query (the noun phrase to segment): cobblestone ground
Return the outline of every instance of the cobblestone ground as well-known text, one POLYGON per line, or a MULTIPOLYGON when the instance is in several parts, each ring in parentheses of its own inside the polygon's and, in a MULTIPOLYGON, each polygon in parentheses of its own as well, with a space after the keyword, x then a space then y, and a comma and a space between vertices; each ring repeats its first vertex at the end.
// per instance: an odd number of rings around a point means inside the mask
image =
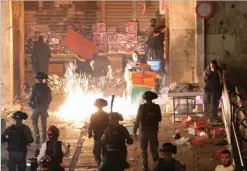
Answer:
MULTIPOLYGON (((178 147, 178 152, 174 157, 179 160, 185 165, 186 163, 187 171, 214 171, 215 166, 218 162, 216 158, 216 154, 217 148, 214 144, 209 142, 210 143, 199 146, 193 146, 183 145, 178 147)), ((60 139, 62 141, 66 144, 71 143, 71 151, 69 156, 64 158, 64 165, 68 166, 70 162, 75 149, 80 130, 75 128, 65 126, 66 124, 58 118, 54 116, 50 116, 48 121, 48 125, 54 124, 60 127, 61 134, 60 139)), ((159 140, 160 144, 169 141, 174 143, 173 135, 176 129, 180 129, 182 137, 188 137, 187 132, 185 132, 184 128, 180 127, 179 123, 173 124, 170 117, 163 113, 163 120, 160 125, 159 136, 159 140)), ((92 152, 93 141, 94 140, 90 139, 85 141, 77 166, 76 170, 81 171, 92 171, 97 170, 96 164, 94 160, 92 152)), ((128 147, 128 160, 131 166, 131 167, 128 171, 142 171, 142 162, 141 153, 138 140, 135 140, 134 144, 128 147)), ((28 157, 33 157, 34 151, 37 147, 33 144, 29 148, 28 157)), ((2 161, 6 156, 6 146, 2 146, 2 161)), ((32 129, 31 123, 30 116, 26 122, 32 129)), ((2 162, 2 170, 4 171, 7 170, 4 164, 6 162, 2 162)), ((150 160, 150 168, 152 164, 150 160)), ((148 158, 151 160, 151 156, 148 158)))

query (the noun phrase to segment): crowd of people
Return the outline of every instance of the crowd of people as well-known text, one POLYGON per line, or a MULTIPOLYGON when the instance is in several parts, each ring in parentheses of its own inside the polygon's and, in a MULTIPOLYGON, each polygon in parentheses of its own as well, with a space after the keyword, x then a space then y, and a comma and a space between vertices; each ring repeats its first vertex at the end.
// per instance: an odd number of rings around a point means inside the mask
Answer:
MULTIPOLYGON (((93 153, 98 166, 98 171, 122 171, 130 167, 129 163, 127 161, 127 144, 130 145, 134 143, 134 140, 126 128, 118 122, 123 120, 122 115, 116 112, 109 113, 105 112, 103 108, 108 105, 107 101, 103 99, 97 99, 94 104, 98 108, 97 112, 91 115, 90 122, 88 129, 88 138, 93 138, 94 140, 93 153)), ((60 134, 58 128, 53 125, 47 129, 47 111, 51 102, 51 92, 46 83, 47 75, 44 73, 38 72, 35 77, 37 81, 33 86, 30 97, 29 104, 33 111, 31 116, 35 137, 35 143, 42 146, 36 152, 36 157, 32 160, 31 171, 41 170, 56 171, 64 171, 63 158, 67 153, 67 151, 64 147, 62 142, 58 140, 60 134), (38 127, 38 119, 40 115, 43 130, 42 137, 42 142, 40 145, 40 139, 38 127), (48 141, 46 138, 48 135, 48 141)), ((177 151, 177 147, 169 142, 164 143, 159 150, 158 149, 159 140, 158 139, 159 123, 161 122, 162 118, 160 106, 152 102, 159 96, 155 92, 148 91, 143 94, 143 98, 146 102, 140 105, 138 111, 136 120, 134 125, 133 134, 135 138, 139 128, 140 140, 140 147, 142 152, 143 164, 143 171, 148 171, 150 167, 149 167, 147 150, 149 145, 151 150, 153 165, 152 170, 155 171, 185 171, 185 166, 172 157, 177 151), (162 157, 159 156, 159 151, 162 155, 162 157)), ((21 121, 28 119, 28 114, 21 111, 18 111, 12 114, 12 117, 16 122, 5 130, 2 134, 1 141, 8 143, 8 165, 9 171, 15 171, 17 165, 19 171, 26 171, 26 160, 28 149, 28 145, 34 142, 34 140, 30 128, 21 121)), ((233 171, 230 152, 225 150, 221 154, 222 165, 216 167, 216 171, 233 171)))
MULTIPOLYGON (((68 153, 59 139, 59 129, 53 125, 47 129, 48 110, 52 99, 51 90, 47 84, 48 65, 51 54, 50 49, 41 36, 36 44, 32 57, 32 62, 36 72, 35 78, 36 82, 32 87, 28 105, 32 108, 32 113, 31 118, 33 127, 34 139, 30 128, 21 122, 27 119, 28 115, 21 111, 14 112, 12 117, 16 122, 5 130, 2 134, 1 141, 8 143, 8 165, 9 171, 15 171, 18 165, 18 171, 26 171, 26 159, 28 150, 27 146, 35 141, 38 147, 41 145, 31 166, 32 171, 40 170, 57 171, 64 171, 63 162, 63 157, 68 153), (42 142, 38 125, 39 118, 41 118, 42 132, 42 142)), ((133 144, 134 140, 126 128, 119 122, 124 120, 121 114, 115 112, 107 113, 102 109, 108 105, 107 100, 101 99, 97 99, 94 105, 98 108, 97 112, 91 115, 90 122, 88 129, 88 138, 93 138, 94 142, 93 151, 94 157, 100 171, 122 171, 130 167, 127 161, 127 145, 133 144)), ((152 103, 154 99, 158 98, 158 94, 148 91, 143 94, 143 98, 146 102, 140 105, 138 110, 133 132, 135 138, 139 128, 140 140, 140 146, 142 154, 143 166, 143 171, 147 171, 150 169, 147 150, 149 145, 151 150, 153 165, 152 171, 184 171, 186 167, 172 156, 177 153, 176 146, 169 142, 164 143, 159 150, 159 141, 158 138, 159 124, 162 120, 161 110, 159 105, 152 103), (158 156, 160 151, 162 157, 158 156)), ((135 70, 137 65, 151 59, 160 59, 164 70, 164 36, 165 26, 156 27, 156 20, 152 18, 150 27, 147 32, 148 36, 146 52, 146 58, 141 58, 137 52, 133 52, 132 58, 127 61, 126 69, 130 70, 135 70)), ((222 72, 215 60, 213 60, 204 72, 205 88, 205 103, 210 107, 206 110, 212 112, 212 119, 217 120, 218 115, 217 112, 222 90, 222 72)), ((108 58, 102 56, 101 50, 98 54, 93 54, 93 59, 84 61, 84 63, 77 62, 83 66, 79 67, 79 72, 90 74, 96 77, 101 77, 113 72, 108 58)), ((216 167, 215 171, 233 171, 232 161, 232 157, 230 152, 226 150, 221 153, 222 165, 216 167)))
MULTIPOLYGON (((33 111, 31 117, 33 126, 34 138, 33 138, 30 128, 21 121, 28 119, 28 114, 21 111, 13 113, 12 117, 16 122, 2 133, 1 140, 8 143, 8 151, 9 155, 8 164, 9 171, 15 171, 17 165, 19 171, 26 171, 26 159, 28 150, 27 146, 35 141, 36 144, 39 148, 36 156, 32 163, 31 167, 32 171, 40 170, 59 171, 63 171, 63 157, 67 154, 66 149, 63 148, 62 142, 58 140, 59 136, 59 129, 53 125, 47 129, 47 123, 48 113, 47 111, 52 100, 51 91, 46 82, 48 75, 42 72, 38 72, 35 76, 36 82, 32 88, 29 101, 29 105, 33 111), (38 126, 39 117, 41 117, 42 131, 42 140, 41 142, 38 126)), ((108 105, 107 101, 103 99, 97 99, 94 105, 97 107, 98 111, 91 115, 90 122, 88 129, 88 138, 94 138, 93 154, 98 165, 100 171, 122 171, 130 167, 129 163, 127 161, 127 144, 131 145, 134 141, 126 127, 125 127, 118 122, 124 120, 121 114, 115 112, 109 113, 105 112, 103 108, 108 105)), ((153 158, 154 166, 153 170, 163 170, 172 167, 177 171, 182 171, 183 167, 179 162, 172 158, 172 154, 176 153, 172 144, 168 143, 163 144, 160 150, 164 157, 165 158, 160 158, 158 152, 158 133, 159 123, 162 119, 160 106, 151 101, 159 97, 156 93, 149 91, 144 93, 143 97, 147 102, 141 105, 140 104, 133 133, 136 138, 137 129, 139 128, 140 136, 140 140, 143 159, 143 170, 148 170, 148 157, 147 153, 148 145, 149 144, 153 158)))

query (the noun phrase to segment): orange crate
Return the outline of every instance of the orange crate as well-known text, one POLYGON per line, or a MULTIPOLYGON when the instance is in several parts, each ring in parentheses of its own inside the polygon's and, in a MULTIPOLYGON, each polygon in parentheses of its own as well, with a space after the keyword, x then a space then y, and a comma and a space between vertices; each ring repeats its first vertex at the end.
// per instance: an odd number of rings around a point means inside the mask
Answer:
POLYGON ((141 84, 142 86, 143 82, 142 79, 133 79, 132 82, 132 84, 141 84))
POLYGON ((134 72, 130 72, 131 78, 142 78, 143 76, 143 74, 142 73, 134 72))
POLYGON ((202 145, 208 142, 208 138, 206 137, 194 137, 196 138, 192 138, 191 141, 192 144, 201 145, 202 145))
POLYGON ((148 77, 155 78, 159 75, 157 73, 148 71, 144 71, 143 76, 144 77, 148 77))
POLYGON ((208 125, 207 121, 198 121, 194 122, 194 127, 197 128, 207 128, 208 126, 208 125))

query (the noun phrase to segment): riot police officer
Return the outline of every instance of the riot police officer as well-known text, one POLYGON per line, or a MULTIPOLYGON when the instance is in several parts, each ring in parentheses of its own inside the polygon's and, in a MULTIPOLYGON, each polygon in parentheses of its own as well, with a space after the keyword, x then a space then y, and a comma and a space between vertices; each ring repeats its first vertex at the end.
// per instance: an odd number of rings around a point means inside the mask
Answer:
POLYGON ((33 86, 31 92, 29 100, 29 105, 32 109, 32 115, 31 117, 35 135, 36 139, 36 144, 39 145, 40 143, 40 136, 38 126, 38 121, 39 117, 41 117, 42 131, 42 139, 44 143, 46 140, 46 135, 47 123, 48 113, 47 111, 51 102, 52 98, 51 94, 51 90, 46 82, 46 81, 48 78, 48 77, 45 73, 39 72, 37 72, 35 76, 36 82, 33 86))
POLYGON ((177 147, 174 145, 168 142, 169 143, 164 143, 161 147, 160 151, 164 157, 159 160, 155 162, 154 166, 153 171, 166 171, 164 170, 171 171, 183 171, 185 170, 185 166, 181 165, 181 163, 173 158, 172 159, 172 155, 177 153, 177 147))
POLYGON ((20 111, 16 111, 18 112, 13 113, 12 118, 17 122, 6 129, 2 134, 1 137, 1 141, 3 142, 7 142, 8 144, 8 149, 7 147, 8 153, 8 158, 9 156, 8 163, 8 167, 9 171, 16 171, 16 166, 18 166, 18 170, 21 171, 25 171, 26 169, 26 162, 27 150, 27 145, 33 142, 34 141, 30 128, 26 125, 22 123, 22 120, 26 120, 28 117, 26 113, 20 111))
POLYGON ((59 171, 64 171, 64 168, 60 166, 63 162, 63 158, 66 153, 65 149, 62 148, 65 146, 63 146, 61 141, 58 141, 59 133, 60 135, 59 130, 56 126, 52 125, 53 126, 50 126, 47 132, 49 140, 42 144, 39 155, 38 154, 37 160, 40 161, 43 156, 48 156, 50 157, 52 162, 51 163, 50 170, 59 171))
POLYGON ((142 151, 143 163, 143 169, 144 171, 148 170, 148 154, 147 156, 148 143, 149 141, 150 148, 152 155, 153 160, 154 162, 158 160, 159 160, 158 149, 158 127, 159 123, 162 119, 160 106, 151 101, 159 97, 156 93, 149 91, 148 91, 144 93, 143 97, 146 101, 147 102, 139 106, 138 112, 136 120, 134 127, 134 131, 133 132, 135 136, 137 131, 139 127, 140 124, 140 143, 142 151))
POLYGON ((41 147, 40 152, 37 158, 38 160, 38 161, 44 156, 48 156, 50 157, 52 162, 51 167, 50 167, 52 171, 54 170, 59 171, 64 171, 64 168, 60 166, 63 162, 63 158, 66 152, 64 148, 63 150, 63 145, 61 141, 58 141, 59 134, 59 130, 56 126, 52 125, 53 126, 50 126, 47 132, 47 133, 49 140, 43 143, 41 147))
POLYGON ((104 130, 109 124, 109 114, 103 110, 103 107, 107 106, 108 104, 106 100, 99 98, 101 99, 97 99, 94 104, 98 109, 99 110, 95 113, 91 115, 90 122, 88 130, 88 136, 89 138, 93 137, 94 139, 93 153, 95 158, 96 163, 97 161, 98 166, 100 166, 102 160, 101 157, 101 153, 103 156, 104 157, 106 153, 106 147, 103 145, 102 145, 100 140, 104 132, 104 130))
POLYGON ((106 128, 103 135, 101 139, 102 144, 106 144, 107 148, 107 154, 106 159, 101 166, 99 170, 100 171, 122 171, 126 168, 126 164, 127 148, 126 143, 129 144, 133 144, 133 140, 130 135, 127 129, 127 128, 122 125, 119 124, 119 121, 124 119, 123 118, 119 113, 114 112, 110 114, 110 126, 106 128))

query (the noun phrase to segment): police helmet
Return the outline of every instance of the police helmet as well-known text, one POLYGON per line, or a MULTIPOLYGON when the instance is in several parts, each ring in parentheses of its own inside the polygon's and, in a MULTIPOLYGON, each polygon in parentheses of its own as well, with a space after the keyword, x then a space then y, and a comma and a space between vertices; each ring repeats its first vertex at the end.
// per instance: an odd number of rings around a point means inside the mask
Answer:
POLYGON ((37 72, 35 76, 35 79, 48 79, 48 77, 46 73, 41 72, 37 72))
POLYGON ((155 93, 150 91, 146 91, 142 97, 144 98, 142 99, 149 100, 153 100, 158 98, 158 95, 155 93))
POLYGON ((28 117, 29 116, 25 113, 21 111, 18 111, 12 114, 12 118, 16 120, 26 120, 28 117))
POLYGON ((42 156, 38 162, 39 167, 44 168, 48 168, 46 169, 50 168, 51 164, 51 158, 48 156, 42 156))
POLYGON ((108 105, 108 102, 105 100, 101 98, 100 98, 96 100, 94 104, 96 107, 104 107, 108 105))
POLYGON ((59 137, 59 129, 55 126, 53 125, 49 127, 47 133, 50 138, 57 137, 55 138, 59 137))
POLYGON ((175 154, 177 153, 177 146, 176 146, 169 142, 168 142, 166 143, 165 143, 161 146, 160 151, 161 152, 165 152, 175 154))
POLYGON ((123 121, 124 120, 122 115, 117 112, 112 112, 110 115, 109 119, 112 120, 123 121))

